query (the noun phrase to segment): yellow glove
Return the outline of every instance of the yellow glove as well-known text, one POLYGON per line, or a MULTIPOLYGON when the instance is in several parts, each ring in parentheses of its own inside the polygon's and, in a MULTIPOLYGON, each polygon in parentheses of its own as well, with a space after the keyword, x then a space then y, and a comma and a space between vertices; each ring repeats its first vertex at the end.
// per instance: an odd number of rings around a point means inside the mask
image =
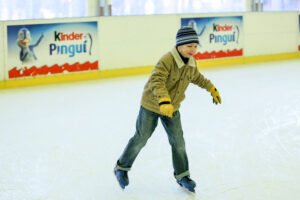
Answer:
POLYGON ((218 91, 215 87, 214 84, 211 89, 209 91, 211 94, 213 98, 213 103, 218 104, 218 103, 221 104, 221 98, 218 91))
POLYGON ((171 105, 171 101, 170 98, 164 97, 159 100, 160 111, 162 114, 171 118, 173 117, 174 108, 172 104, 171 105))

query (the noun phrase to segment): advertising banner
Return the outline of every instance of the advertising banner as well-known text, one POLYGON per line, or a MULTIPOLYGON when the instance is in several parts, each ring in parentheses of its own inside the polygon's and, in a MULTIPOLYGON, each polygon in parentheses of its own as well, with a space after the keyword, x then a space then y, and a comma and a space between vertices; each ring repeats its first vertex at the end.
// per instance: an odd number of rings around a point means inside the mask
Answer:
POLYGON ((98 40, 97 21, 92 22, 77 22, 63 23, 43 24, 21 25, 12 25, 7 26, 7 55, 8 77, 10 79, 16 78, 33 77, 43 75, 63 74, 77 72, 94 70, 98 70, 98 57, 97 48, 98 40))
POLYGON ((211 17, 189 18, 181 18, 181 26, 189 26, 194 28, 198 35, 200 43, 199 46, 198 51, 195 56, 194 56, 196 60, 209 59, 228 57, 237 56, 243 56, 243 16, 229 16, 227 17, 211 17))
POLYGON ((4 39, 4 22, 3 24, 0 20, 0 81, 3 81, 5 78, 4 65, 5 67, 4 58, 4 41, 3 43, 4 39))

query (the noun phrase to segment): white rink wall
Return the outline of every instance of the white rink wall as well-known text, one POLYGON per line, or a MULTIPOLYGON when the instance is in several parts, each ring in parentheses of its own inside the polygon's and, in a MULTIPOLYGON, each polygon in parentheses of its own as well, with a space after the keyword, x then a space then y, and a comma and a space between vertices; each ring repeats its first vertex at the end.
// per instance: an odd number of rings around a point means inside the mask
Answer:
POLYGON ((244 57, 285 53, 298 52, 299 36, 299 16, 300 12, 247 12, 245 13, 219 13, 184 15, 158 15, 136 16, 123 16, 101 17, 54 19, 40 20, 28 20, 6 21, 1 22, 1 35, 0 48, 1 52, 0 59, 0 81, 7 80, 6 57, 7 50, 6 31, 6 25, 36 24, 51 23, 78 22, 87 21, 98 21, 99 51, 99 69, 104 70, 148 66, 153 66, 161 56, 174 46, 176 32, 180 26, 180 18, 199 17, 228 16, 243 16, 244 40, 244 44, 243 53, 244 57))
POLYGON ((178 27, 180 27, 180 17, 173 15, 155 15, 153 16, 133 16, 111 17, 106 17, 100 18, 100 33, 99 37, 101 46, 100 47, 100 64, 102 69, 105 70, 120 68, 136 67, 154 65, 162 55, 168 51, 175 43, 175 37, 178 27))
POLYGON ((266 12, 258 13, 260 12, 253 13, 249 12, 244 15, 244 30, 245 34, 244 49, 245 49, 244 54, 246 56, 252 56, 273 54, 294 52, 298 51, 298 45, 299 29, 299 13, 295 12, 266 12))

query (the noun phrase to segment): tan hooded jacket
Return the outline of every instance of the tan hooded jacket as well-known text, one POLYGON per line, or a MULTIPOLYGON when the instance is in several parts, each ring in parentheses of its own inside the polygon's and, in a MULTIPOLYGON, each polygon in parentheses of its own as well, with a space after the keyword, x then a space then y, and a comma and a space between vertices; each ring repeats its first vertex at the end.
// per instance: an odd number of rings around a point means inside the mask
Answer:
POLYGON ((184 100, 185 96, 185 92, 190 82, 197 85, 209 91, 213 85, 210 80, 206 79, 197 69, 196 61, 192 56, 189 60, 187 64, 183 62, 175 46, 171 51, 164 55, 158 62, 154 68, 144 88, 143 94, 142 96, 141 105, 145 108, 156 113, 160 114, 159 103, 159 99, 163 97, 167 97, 171 99, 171 103, 174 107, 174 111, 178 110, 182 101, 184 100))

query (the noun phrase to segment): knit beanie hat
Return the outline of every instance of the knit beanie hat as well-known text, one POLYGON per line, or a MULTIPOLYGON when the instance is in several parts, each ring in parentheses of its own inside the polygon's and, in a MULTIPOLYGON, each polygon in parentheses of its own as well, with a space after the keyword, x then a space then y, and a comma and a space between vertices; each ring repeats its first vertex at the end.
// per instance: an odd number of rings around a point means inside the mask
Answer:
POLYGON ((176 47, 180 46, 181 45, 192 43, 196 43, 199 44, 199 41, 198 36, 195 30, 191 27, 181 27, 178 31, 176 35, 176 47))

